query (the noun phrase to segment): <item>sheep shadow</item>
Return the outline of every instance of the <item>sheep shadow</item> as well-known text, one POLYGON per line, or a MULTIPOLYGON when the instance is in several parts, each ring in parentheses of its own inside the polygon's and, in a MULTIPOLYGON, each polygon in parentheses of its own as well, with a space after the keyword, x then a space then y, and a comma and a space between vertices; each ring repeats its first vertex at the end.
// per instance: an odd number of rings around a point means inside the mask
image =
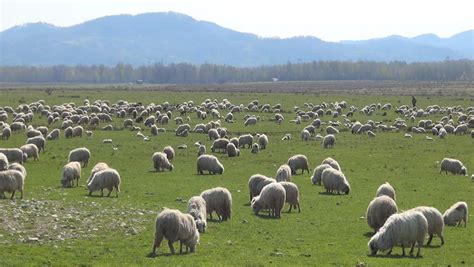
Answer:
POLYGON ((410 256, 408 253, 407 256, 403 256, 402 254, 379 254, 375 255, 369 254, 366 256, 376 258, 384 258, 401 259, 421 259, 424 257, 421 255, 417 257, 415 256, 410 256))
POLYGON ((330 192, 326 192, 325 191, 317 193, 320 195, 335 196, 344 196, 347 194, 335 194, 330 192))
POLYGON ((442 246, 441 244, 435 245, 431 245, 432 244, 428 245, 424 245, 423 247, 429 249, 438 249, 442 247, 442 246))
POLYGON ((373 232, 367 232, 362 235, 369 238, 370 238, 376 233, 373 232))
POLYGON ((170 252, 166 253, 162 253, 160 254, 151 252, 149 253, 145 256, 152 259, 155 258, 165 256, 165 257, 176 256, 184 256, 192 253, 187 252, 179 253, 180 252, 173 254, 170 252))
POLYGON ((256 216, 262 219, 267 219, 271 220, 276 219, 280 219, 282 218, 273 217, 267 214, 256 214, 256 216))

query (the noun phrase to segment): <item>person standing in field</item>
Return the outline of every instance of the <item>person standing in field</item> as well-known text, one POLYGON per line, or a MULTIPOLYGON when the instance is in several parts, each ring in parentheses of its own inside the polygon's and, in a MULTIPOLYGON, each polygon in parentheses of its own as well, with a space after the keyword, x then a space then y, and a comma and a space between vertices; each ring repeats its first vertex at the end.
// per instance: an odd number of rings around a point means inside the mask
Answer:
POLYGON ((412 98, 412 104, 414 108, 416 105, 417 100, 416 99, 413 95, 412 98))

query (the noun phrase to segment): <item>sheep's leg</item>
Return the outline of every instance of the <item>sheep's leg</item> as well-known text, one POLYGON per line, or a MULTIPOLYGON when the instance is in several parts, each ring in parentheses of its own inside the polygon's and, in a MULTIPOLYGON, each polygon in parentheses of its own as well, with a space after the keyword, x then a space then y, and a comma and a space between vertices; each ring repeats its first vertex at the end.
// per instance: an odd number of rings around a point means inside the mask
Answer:
POLYGON ((211 221, 212 219, 212 212, 209 213, 210 219, 211 221))
POLYGON ((433 234, 430 234, 429 237, 429 239, 426 245, 429 246, 431 244, 433 236, 433 234))
POLYGON ((219 221, 222 221, 222 218, 219 213, 216 213, 219 221))
POLYGON ((405 248, 403 244, 402 247, 402 256, 405 256, 406 255, 405 250, 405 248))
POLYGON ((291 212, 292 209, 292 205, 290 203, 288 212, 291 212))
POLYGON ((462 219, 464 220, 464 227, 467 227, 467 219, 466 218, 462 219))
POLYGON ((386 255, 390 255, 392 253, 392 249, 390 249, 386 254, 386 255))
POLYGON ((414 242, 411 246, 410 253, 409 253, 412 258, 414 250, 414 249, 416 242, 414 242))
POLYGON ((182 254, 183 243, 180 239, 180 252, 178 253, 182 254))
POLYGON ((172 254, 175 254, 175 250, 173 246, 173 242, 169 240, 168 243, 168 245, 172 254))
POLYGON ((23 199, 23 192, 24 192, 22 188, 20 191, 21 196, 20 194, 20 199, 23 199))
POLYGON ((101 197, 103 197, 103 187, 101 190, 101 197))
POLYGON ((420 252, 422 244, 422 242, 418 242, 418 248, 417 252, 416 257, 420 257, 420 252))
POLYGON ((299 214, 301 212, 300 205, 301 204, 297 203, 298 211, 299 214))
POLYGON ((113 192, 113 186, 112 188, 108 188, 108 190, 109 192, 108 191, 107 197, 110 197, 112 190, 113 192))
POLYGON ((115 187, 116 195, 117 199, 118 197, 119 188, 117 184, 115 187))
POLYGON ((13 200, 15 194, 15 190, 14 190, 11 195, 11 198, 9 199, 13 200))
POLYGON ((441 245, 444 245, 444 238, 442 234, 439 236, 441 240, 441 245))

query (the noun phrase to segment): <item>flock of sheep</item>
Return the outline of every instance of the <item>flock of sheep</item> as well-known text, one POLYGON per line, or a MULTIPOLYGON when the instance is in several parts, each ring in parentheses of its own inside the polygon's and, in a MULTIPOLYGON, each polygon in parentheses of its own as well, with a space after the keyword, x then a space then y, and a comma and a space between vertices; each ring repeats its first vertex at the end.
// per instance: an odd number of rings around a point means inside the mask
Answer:
MULTIPOLYGON (((152 136, 166 133, 165 125, 173 118, 177 126, 174 132, 177 137, 187 137, 190 132, 205 134, 212 142, 210 153, 225 153, 229 157, 240 157, 240 149, 251 149, 251 153, 259 153, 269 145, 269 137, 264 134, 244 134, 232 137, 229 130, 221 126, 221 119, 228 123, 236 123, 236 113, 261 113, 266 115, 245 115, 242 123, 250 128, 263 120, 273 121, 277 126, 285 121, 282 105, 260 104, 257 99, 246 105, 236 105, 225 99, 221 101, 208 99, 197 105, 190 101, 174 105, 168 103, 143 105, 122 100, 112 104, 108 101, 96 101, 91 103, 87 100, 80 106, 70 103, 49 106, 43 100, 15 107, 0 107, 0 117, 1 139, 8 140, 13 133, 26 132, 26 144, 18 148, 0 148, 0 194, 10 193, 13 200, 16 191, 20 192, 22 199, 27 172, 23 165, 28 159, 39 160, 39 153, 44 152, 46 143, 61 138, 61 130, 65 138, 81 138, 84 134, 92 138, 93 130, 99 129, 104 131, 117 130, 111 123, 114 118, 123 119, 123 129, 129 129, 146 142, 151 138, 145 134, 147 128, 152 136), (61 127, 50 130, 47 125, 32 127, 32 121, 35 116, 46 117, 49 126, 59 121, 61 127), (200 122, 212 117, 210 121, 190 126, 192 113, 200 122), (100 123, 110 123, 99 128, 100 123), (221 117, 221 112, 228 112, 221 117)), ((342 102, 314 104, 304 103, 304 109, 294 107, 295 118, 289 121, 298 125, 307 122, 301 131, 302 141, 320 140, 323 148, 335 147, 338 133, 347 129, 353 134, 365 134, 371 139, 386 131, 401 132, 409 139, 414 134, 430 133, 439 138, 446 138, 450 134, 468 134, 470 128, 474 128, 474 108, 430 106, 425 109, 411 108, 405 105, 395 108, 390 104, 371 104, 359 109, 342 102), (368 117, 380 110, 386 115, 392 109, 399 116, 391 126, 369 119, 363 123, 350 119, 357 112, 368 117), (434 114, 444 114, 440 120, 434 122, 428 117, 434 114), (419 117, 417 126, 408 127, 406 121, 414 122, 419 117)), ((396 245, 401 245, 405 256, 405 246, 411 246, 410 255, 418 243, 418 256, 427 234, 430 244, 434 234, 439 236, 444 244, 443 229, 445 225, 467 224, 468 207, 466 202, 457 202, 443 214, 433 207, 419 207, 399 213, 394 188, 386 182, 377 191, 376 196, 369 204, 366 217, 368 225, 376 232, 367 245, 374 255, 377 251, 390 251, 396 245)), ((208 216, 212 221, 212 213, 216 214, 219 221, 231 220, 232 196, 228 188, 216 187, 204 191, 188 200, 187 212, 166 208, 157 215, 155 226, 155 236, 152 253, 155 254, 163 239, 167 239, 171 253, 176 253, 172 243, 179 241, 181 253, 184 245, 186 251, 194 252, 200 236, 206 229, 208 216)), ((266 209, 270 217, 280 218, 285 203, 289 203, 289 211, 296 209, 301 213, 299 188, 291 179, 297 171, 311 173, 306 155, 299 154, 290 157, 287 162, 277 169, 273 179, 260 174, 251 175, 248 182, 251 209, 256 214, 266 209)), ((350 194, 351 186, 339 163, 334 158, 325 158, 313 171, 310 180, 313 185, 323 185, 327 194, 350 194)), ((87 182, 89 193, 108 190, 108 197, 115 189, 116 197, 120 191, 121 178, 119 172, 100 161, 93 168, 87 182)), ((64 187, 78 186, 82 167, 88 166, 92 154, 86 147, 70 150, 68 162, 63 168, 60 184, 64 187)), ((196 170, 198 174, 223 174, 225 168, 216 156, 208 153, 207 147, 197 140, 196 170)), ((172 163, 176 154, 173 147, 167 145, 162 152, 155 152, 151 159, 155 171, 173 171, 175 167, 172 163)), ((467 169, 460 160, 445 158, 440 165, 440 172, 467 175, 467 169)), ((280 140, 289 140, 294 137, 288 132, 280 140)), ((103 143, 112 143, 112 139, 104 139, 103 143)), ((177 149, 188 148, 185 144, 177 149)), ((474 129, 469 135, 474 138, 474 129)), ((426 140, 435 140, 427 135, 426 140)))

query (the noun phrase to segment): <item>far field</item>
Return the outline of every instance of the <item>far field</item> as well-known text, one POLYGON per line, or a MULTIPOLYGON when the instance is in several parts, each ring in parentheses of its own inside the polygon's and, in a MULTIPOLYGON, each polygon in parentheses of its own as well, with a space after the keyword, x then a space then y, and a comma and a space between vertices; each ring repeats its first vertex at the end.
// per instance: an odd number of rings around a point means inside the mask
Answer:
MULTIPOLYGON (((380 88, 363 84, 331 92, 323 89, 335 87, 330 82, 317 85, 320 90, 311 90, 312 84, 285 84, 283 92, 271 91, 272 84, 260 85, 234 85, 236 90, 231 92, 230 86, 198 86, 194 92, 191 86, 183 86, 182 90, 168 91, 179 86, 165 87, 65 85, 0 87, 0 107, 27 104, 42 99, 49 105, 68 103, 82 104, 86 98, 92 103, 97 100, 140 102, 146 106, 151 103, 160 104, 166 101, 173 105, 192 100, 197 106, 206 99, 221 101, 226 98, 234 104, 246 105, 257 98, 261 104, 282 104, 285 118, 281 126, 272 121, 273 113, 245 112, 235 114, 235 123, 230 124, 221 119, 221 126, 228 128, 232 137, 245 133, 266 133, 270 141, 268 148, 252 155, 249 149, 241 149, 241 157, 229 159, 226 154, 214 153, 225 166, 224 175, 196 175, 196 141, 206 144, 209 154, 212 141, 204 134, 190 133, 188 137, 176 137, 173 131, 177 126, 172 119, 180 114, 175 111, 169 124, 163 126, 168 132, 152 138, 149 130, 142 124, 143 133, 151 137, 149 143, 135 136, 136 132, 122 128, 123 119, 113 118, 114 131, 102 131, 103 122, 95 129, 93 138, 65 139, 62 132, 59 140, 46 142, 46 151, 36 163, 30 159, 25 165, 27 174, 24 200, 0 199, 0 265, 161 265, 329 265, 345 266, 430 265, 474 266, 474 229, 469 221, 467 227, 445 227, 445 246, 435 236, 432 247, 422 247, 422 258, 401 257, 401 248, 396 247, 391 256, 370 257, 367 246, 372 230, 366 225, 365 212, 379 185, 388 180, 397 190, 397 205, 401 211, 422 205, 433 206, 443 212, 456 201, 462 200, 474 206, 474 182, 469 178, 474 170, 474 139, 469 135, 458 136, 450 135, 445 139, 426 140, 426 134, 413 134, 413 138, 404 138, 405 130, 390 132, 376 132, 377 137, 371 140, 365 135, 352 135, 349 129, 341 127, 335 148, 323 149, 317 140, 301 141, 300 132, 311 120, 298 125, 289 122, 295 117, 293 106, 308 110, 303 103, 331 103, 344 100, 351 106, 362 108, 373 103, 392 103, 394 107, 384 117, 379 109, 370 117, 356 112, 351 120, 382 122, 390 126, 398 116, 393 110, 400 105, 411 105, 411 94, 417 95, 419 109, 430 105, 474 107, 474 86, 470 84, 436 84, 431 92, 429 83, 391 86, 382 90, 383 82, 379 82, 380 88), (208 222, 208 230, 202 236, 196 253, 170 256, 166 241, 158 250, 160 255, 154 259, 147 256, 152 247, 156 214, 163 207, 185 210, 187 200, 205 189, 223 185, 231 191, 233 199, 232 220, 225 222, 208 222), (293 176, 293 180, 300 188, 301 212, 283 213, 281 219, 270 219, 254 215, 249 207, 248 178, 257 172, 271 177, 290 156, 302 153, 309 158, 311 172, 293 176), (312 170, 327 156, 338 160, 353 189, 349 195, 325 195, 324 188, 310 184, 312 170), (121 192, 118 198, 87 196, 85 182, 93 166, 101 160, 120 172, 122 179, 121 192), (83 146, 90 148, 92 155, 91 163, 83 169, 79 188, 61 188, 59 180, 70 149, 83 146), (154 173, 150 155, 167 145, 173 146, 177 153, 173 172, 154 173), (458 158, 467 166, 469 177, 439 174, 439 161, 445 157, 458 158), (259 115, 261 121, 255 126, 243 126, 243 117, 247 114, 259 115), (101 141, 111 137, 116 150, 101 141), (282 141, 281 137, 287 133, 292 134, 293 140, 282 141), (295 93, 287 93, 292 87, 302 89, 295 93), (176 148, 183 144, 189 146, 185 151, 176 148)), ((23 131, 13 134, 9 141, 0 140, 0 147, 19 147, 25 143, 26 135, 23 131)), ((46 118, 36 113, 32 125, 47 125, 46 118)), ((198 120, 192 112, 190 126, 213 119, 198 120)), ((343 117, 322 116, 321 121, 337 120, 343 122, 343 117)), ((438 120, 446 114, 436 114, 422 119, 438 120)), ((419 117, 414 124, 406 117, 407 126, 417 125, 419 117)), ((50 130, 61 126, 58 122, 48 126, 50 130)), ((325 134, 323 125, 317 133, 325 134)), ((220 109, 222 117, 229 111, 220 109)))

